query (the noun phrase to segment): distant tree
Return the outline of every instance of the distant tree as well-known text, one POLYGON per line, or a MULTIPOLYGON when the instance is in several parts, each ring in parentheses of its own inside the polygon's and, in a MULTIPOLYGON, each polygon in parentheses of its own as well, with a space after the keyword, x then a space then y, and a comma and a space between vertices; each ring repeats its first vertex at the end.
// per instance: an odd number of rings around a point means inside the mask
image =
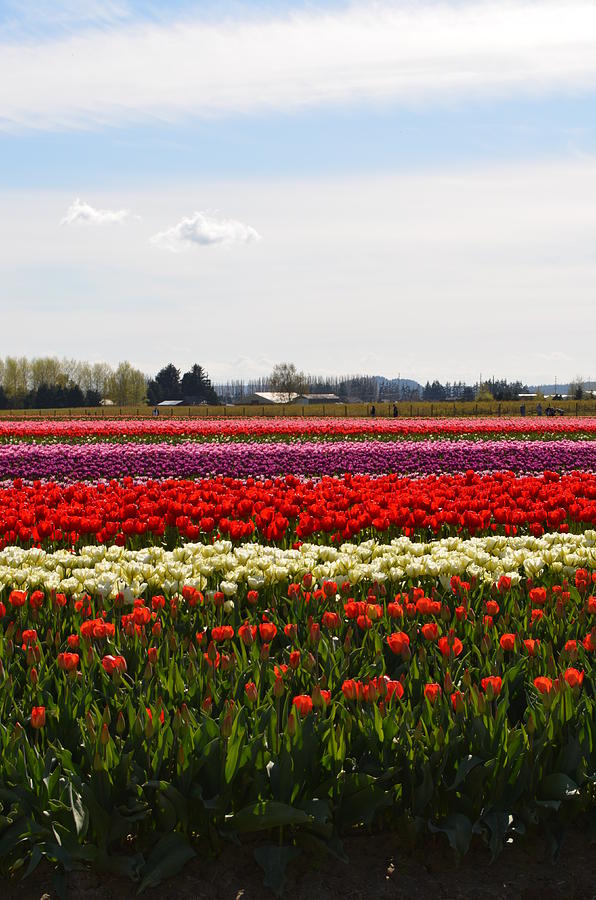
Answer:
POLYGON ((0 409, 9 409, 9 402, 7 397, 2 386, 0 384, 0 409))
POLYGON ((59 387, 54 384, 50 385, 45 382, 41 382, 36 390, 32 391, 29 398, 29 405, 33 408, 44 409, 53 408, 57 408, 61 406, 61 397, 58 396, 59 387))
POLYGON ((29 361, 25 358, 19 358, 7 357, 4 361, 4 368, 2 385, 11 405, 18 408, 23 403, 28 390, 29 361))
POLYGON ((64 390, 65 407, 78 408, 85 406, 85 397, 80 387, 76 384, 70 383, 64 390))
POLYGON ((489 386, 487 383, 482 383, 477 386, 476 394, 475 399, 478 401, 492 401, 494 398, 489 386))
POLYGON ((161 369, 157 374, 154 379, 150 380, 147 389, 147 396, 150 404, 156 404, 164 400, 178 400, 182 399, 182 394, 180 380, 180 371, 171 363, 161 369))
POLYGON ((280 395, 284 402, 289 402, 294 394, 302 394, 308 390, 308 383, 306 377, 303 372, 297 370, 295 364, 285 363, 276 364, 269 378, 269 390, 280 395))
POLYGON ((119 406, 136 405, 144 402, 147 394, 147 384, 145 375, 139 370, 133 368, 129 362, 122 362, 110 377, 107 386, 107 397, 119 406))
POLYGON ((475 392, 473 387, 468 385, 463 385, 461 393, 461 400, 468 402, 474 401, 475 397, 475 392))
POLYGON ((183 399, 192 402, 200 402, 204 401, 214 405, 218 403, 218 397, 205 370, 199 364, 194 364, 190 370, 183 375, 181 382, 181 392, 183 399))
POLYGON ((437 379, 431 384, 427 381, 423 391, 423 401, 444 401, 447 397, 445 388, 437 379))
POLYGON ((569 384, 568 393, 569 397, 575 400, 582 400, 585 392, 584 387, 584 380, 582 376, 578 376, 569 384))
POLYGON ((92 388, 88 388, 85 393, 85 401, 84 405, 88 407, 99 407, 102 399, 102 393, 92 388))

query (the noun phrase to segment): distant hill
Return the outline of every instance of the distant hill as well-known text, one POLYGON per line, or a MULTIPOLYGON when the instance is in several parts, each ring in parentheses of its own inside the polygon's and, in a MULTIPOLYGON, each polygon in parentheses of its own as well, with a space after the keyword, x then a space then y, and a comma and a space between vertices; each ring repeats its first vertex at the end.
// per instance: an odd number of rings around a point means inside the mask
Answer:
MULTIPOLYGON (((569 390, 569 383, 558 383, 556 384, 551 384, 533 385, 528 388, 529 392, 537 392, 539 391, 546 395, 550 395, 555 393, 562 394, 568 394, 569 390)), ((596 381, 585 381, 583 386, 585 391, 591 391, 596 390, 596 381)))
POLYGON ((407 388, 411 390, 423 390, 423 385, 414 380, 405 378, 397 378, 389 379, 381 375, 375 377, 379 386, 393 390, 402 389, 407 388))

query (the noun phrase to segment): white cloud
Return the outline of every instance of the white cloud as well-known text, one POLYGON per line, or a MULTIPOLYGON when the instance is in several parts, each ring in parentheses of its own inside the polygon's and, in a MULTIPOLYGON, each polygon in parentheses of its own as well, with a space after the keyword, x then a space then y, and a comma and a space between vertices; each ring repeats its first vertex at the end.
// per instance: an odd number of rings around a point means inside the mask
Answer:
POLYGON ((217 22, 188 19, 166 24, 158 22, 126 22, 85 29, 58 39, 6 41, 0 44, 0 126, 8 130, 21 128, 68 129, 161 118, 169 121, 194 116, 297 109, 309 105, 358 102, 395 102, 408 105, 488 94, 515 96, 539 92, 593 89, 596 85, 596 6, 592 0, 451 0, 357 3, 337 12, 317 8, 270 18, 257 17, 217 22))
POLYGON ((260 234, 252 227, 236 220, 215 218, 203 212, 196 211, 191 216, 182 218, 176 225, 154 235, 149 241, 173 252, 178 252, 189 249, 194 245, 203 246, 223 245, 228 246, 235 244, 250 243, 261 240, 260 234))
POLYGON ((65 217, 61 221, 61 225, 71 225, 79 223, 100 225, 105 224, 120 224, 132 218, 139 218, 133 217, 130 211, 126 209, 115 210, 103 209, 97 209, 78 198, 68 207, 65 217))

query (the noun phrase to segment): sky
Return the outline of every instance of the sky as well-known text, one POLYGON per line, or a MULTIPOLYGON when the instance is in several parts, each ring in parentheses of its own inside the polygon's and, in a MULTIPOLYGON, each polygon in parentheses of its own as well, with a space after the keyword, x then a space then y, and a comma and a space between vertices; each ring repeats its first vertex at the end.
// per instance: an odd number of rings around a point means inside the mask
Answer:
POLYGON ((596 4, 582 0, 326 0, 128 2, 124 0, 0 0, 0 355, 63 356, 114 363, 127 359, 150 375, 172 360, 183 371, 198 361, 215 381, 267 375, 277 362, 293 362, 308 373, 364 373, 442 382, 504 377, 532 384, 596 378, 594 355, 596 262, 596 4))

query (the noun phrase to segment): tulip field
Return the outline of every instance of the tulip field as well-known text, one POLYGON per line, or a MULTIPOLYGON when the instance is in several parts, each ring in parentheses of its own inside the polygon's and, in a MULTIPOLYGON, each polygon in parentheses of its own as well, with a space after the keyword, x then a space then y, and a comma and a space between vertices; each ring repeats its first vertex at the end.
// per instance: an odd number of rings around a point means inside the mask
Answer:
POLYGON ((345 836, 384 829, 406 847, 439 835, 460 856, 479 843, 495 857, 509 844, 538 829, 556 844, 566 824, 586 824, 596 811, 596 418, 443 420, 270 418, 207 420, 0 421, 0 875, 15 879, 31 874, 40 862, 54 867, 59 892, 69 871, 84 866, 128 876, 143 890, 180 871, 190 859, 249 841, 267 886, 280 895, 288 863, 323 851, 343 860, 345 836))

